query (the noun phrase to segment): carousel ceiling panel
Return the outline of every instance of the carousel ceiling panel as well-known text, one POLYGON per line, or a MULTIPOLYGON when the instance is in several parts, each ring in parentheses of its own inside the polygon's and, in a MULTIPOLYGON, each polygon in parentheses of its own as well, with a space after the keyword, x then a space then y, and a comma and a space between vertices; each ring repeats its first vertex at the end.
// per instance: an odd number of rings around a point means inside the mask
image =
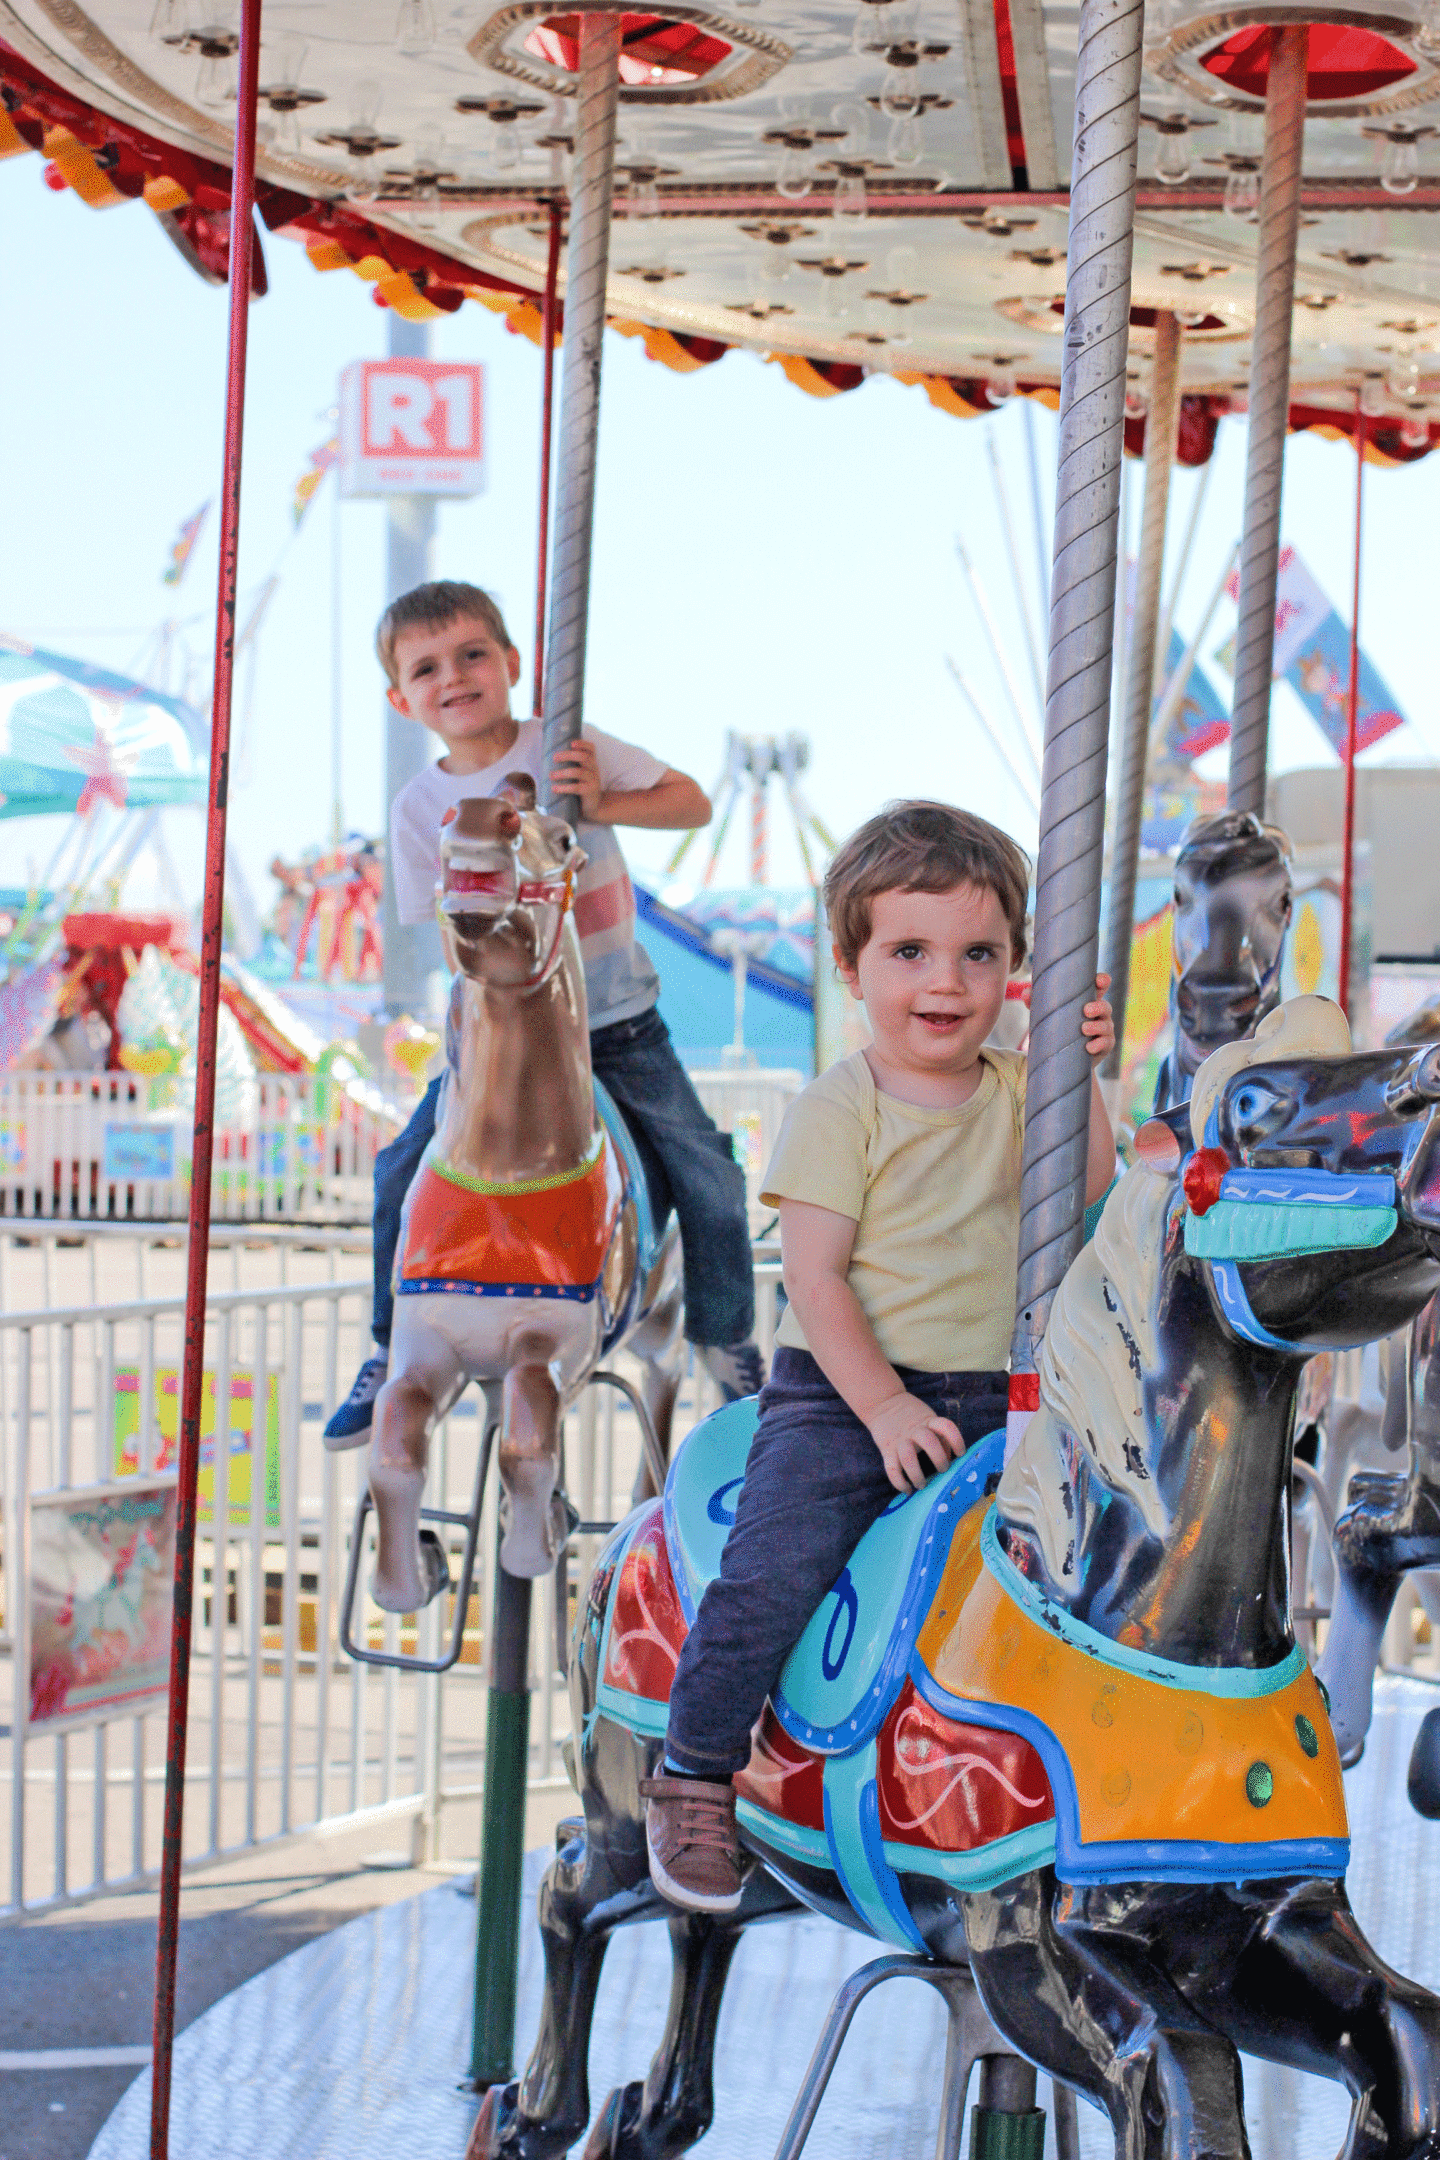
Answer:
MULTIPOLYGON (((1059 383, 1078 0, 734 0, 636 20, 623 69, 610 307, 614 317, 725 344, 970 381, 1059 383)), ((265 0, 260 176, 319 199, 348 199, 375 228, 407 235, 460 265, 536 289, 544 279, 545 205, 566 182, 573 113, 573 17, 535 0, 265 0)), ((1416 0, 1385 0, 1384 10, 1347 3, 1344 26, 1314 37, 1295 324, 1295 398, 1349 409, 1367 377, 1369 405, 1412 418, 1440 395, 1440 55, 1416 0)), ((1264 50, 1255 33, 1287 0, 1235 0, 1228 7, 1151 6, 1143 90, 1131 373, 1142 400, 1155 310, 1173 308, 1185 320, 1184 389, 1242 396, 1248 376, 1264 50)), ((0 0, 0 34, 53 83, 154 136, 225 164, 231 148, 238 9, 233 0, 0 0)))

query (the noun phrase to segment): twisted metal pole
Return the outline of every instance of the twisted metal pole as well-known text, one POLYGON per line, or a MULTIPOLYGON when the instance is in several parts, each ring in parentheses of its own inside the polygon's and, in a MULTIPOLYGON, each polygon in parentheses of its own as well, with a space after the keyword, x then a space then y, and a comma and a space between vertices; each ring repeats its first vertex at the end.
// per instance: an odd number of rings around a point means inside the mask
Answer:
POLYGON ((1308 27, 1272 28, 1261 179, 1255 328, 1252 342, 1247 456, 1227 807, 1264 816, 1285 437, 1288 417, 1291 342, 1308 62, 1308 27))
POLYGON ((574 823, 580 806, 573 795, 550 800, 549 776, 556 753, 581 733, 600 386, 618 102, 621 16, 583 13, 579 17, 578 89, 564 313, 558 489, 551 577, 550 620, 546 665, 541 793, 551 810, 574 823))
POLYGON ((542 400, 537 553, 536 610, 532 688, 533 712, 540 716, 544 710, 544 656, 551 492, 554 356, 558 312, 557 291, 562 218, 561 200, 557 197, 550 201, 546 278, 542 314, 542 400))
POLYGON ((228 340, 220 540, 197 1027, 193 1143, 189 1214, 163 1825, 153 2021, 150 2160, 168 2160, 175 2019, 201 1417, 202 1408, 216 1068, 235 649, 242 459, 249 307, 252 293, 256 137, 262 0, 242 0, 231 194, 228 340))
POLYGON ((1118 1079, 1122 1070, 1124 1028, 1133 933, 1134 906, 1148 747, 1152 718, 1168 497, 1178 429, 1182 332, 1174 312, 1159 311, 1155 323, 1155 345, 1145 443, 1145 487, 1126 710, 1112 837, 1106 948, 1116 1029, 1115 1045, 1101 1068, 1105 1077, 1118 1079))
POLYGON ((1082 1238, 1092 1066, 1081 1035, 1082 1007, 1093 991, 1097 956, 1143 27, 1143 0, 1082 0, 1079 27, 1041 820, 1038 852, 1028 1092, 1021 1189, 1017 1313, 1012 1344, 1009 1435, 1013 1446, 1038 1402, 1038 1356, 1053 1295, 1082 1238))
POLYGON ((1346 730, 1341 909, 1341 930, 1339 972, 1339 1002, 1348 1016, 1350 1008, 1353 919, 1356 756, 1358 747, 1359 643, 1362 522, 1366 432, 1366 416, 1357 396, 1355 442, 1357 459, 1352 617, 1346 730))

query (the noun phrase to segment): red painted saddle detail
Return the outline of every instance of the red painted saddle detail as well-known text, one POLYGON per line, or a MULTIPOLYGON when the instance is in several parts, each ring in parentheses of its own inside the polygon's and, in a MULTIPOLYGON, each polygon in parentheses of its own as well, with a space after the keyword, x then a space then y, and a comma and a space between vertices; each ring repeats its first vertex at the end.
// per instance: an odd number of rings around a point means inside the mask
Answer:
POLYGON ((907 1679, 877 1738, 877 1779, 882 1837, 951 1853, 974 1851, 1015 1832, 1055 1818, 1053 1795, 1039 1754, 1024 1739, 1012 1733, 952 1722, 933 1709, 907 1679))
POLYGON ((654 1500, 632 1539, 622 1564, 613 1604, 602 1682, 618 1691, 656 1702, 667 1702, 687 1627, 669 1561, 664 1534, 662 1502, 654 1500))
POLYGON ((452 1281, 458 1284, 583 1289, 597 1285, 623 1203, 623 1183, 618 1159, 606 1136, 594 1163, 575 1177, 527 1191, 519 1186, 484 1192, 450 1179, 426 1161, 419 1170, 408 1198, 400 1281, 452 1281))
MULTIPOLYGON (((1013 1733, 949 1721, 926 1702, 907 1678, 877 1737, 877 1777, 882 1837, 908 1845, 951 1853, 976 1851, 1015 1832, 1054 1819, 1054 1799, 1040 1756, 1028 1742, 1013 1733)), ((667 1703, 687 1628, 669 1559, 661 1502, 654 1501, 642 1517, 619 1569, 601 1679, 609 1688, 655 1703, 667 1703)), ((750 1763, 735 1779, 737 1795, 772 1815, 817 1832, 824 1832, 823 1759, 787 1735, 768 1702, 754 1732, 750 1763)))

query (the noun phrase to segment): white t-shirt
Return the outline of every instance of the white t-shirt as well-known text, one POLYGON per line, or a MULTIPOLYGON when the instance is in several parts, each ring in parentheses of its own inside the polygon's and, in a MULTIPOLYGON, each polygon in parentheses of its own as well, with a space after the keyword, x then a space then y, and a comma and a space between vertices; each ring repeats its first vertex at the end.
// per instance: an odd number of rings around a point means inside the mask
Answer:
MULTIPOLYGON (((648 957, 637 942, 635 895, 613 827, 581 820, 576 833, 588 859, 576 886, 575 917, 585 972, 591 1030, 646 1012, 658 1001, 660 982, 648 957)), ((400 923, 414 926, 433 919, 440 868, 440 830, 443 813, 464 798, 495 795, 511 772, 525 772, 540 783, 543 723, 534 718, 519 721, 516 741, 498 762, 476 773, 452 774, 433 764, 405 785, 391 807, 389 864, 400 923)), ((640 791, 656 784, 668 768, 647 752, 587 726, 583 736, 595 747, 602 788, 608 791, 640 791)))

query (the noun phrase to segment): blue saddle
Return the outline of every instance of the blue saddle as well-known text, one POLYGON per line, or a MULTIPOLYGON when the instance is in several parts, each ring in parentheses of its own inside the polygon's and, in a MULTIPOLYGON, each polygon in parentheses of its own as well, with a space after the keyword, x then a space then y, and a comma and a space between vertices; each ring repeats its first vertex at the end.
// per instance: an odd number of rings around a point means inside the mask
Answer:
MULTIPOLYGON (((803 1633, 783 1672, 771 1704, 790 1737, 818 1754, 849 1754, 878 1732, 903 1683, 919 1626, 930 1606, 960 1517, 992 1490, 1003 1464, 1004 1430, 990 1436, 915 1493, 898 1496, 868 1531, 803 1633)), ((707 1583, 718 1574, 758 1417, 757 1400, 751 1397, 722 1408, 692 1431, 673 1460, 664 1494, 664 1526, 671 1566, 689 1625, 707 1583)))

